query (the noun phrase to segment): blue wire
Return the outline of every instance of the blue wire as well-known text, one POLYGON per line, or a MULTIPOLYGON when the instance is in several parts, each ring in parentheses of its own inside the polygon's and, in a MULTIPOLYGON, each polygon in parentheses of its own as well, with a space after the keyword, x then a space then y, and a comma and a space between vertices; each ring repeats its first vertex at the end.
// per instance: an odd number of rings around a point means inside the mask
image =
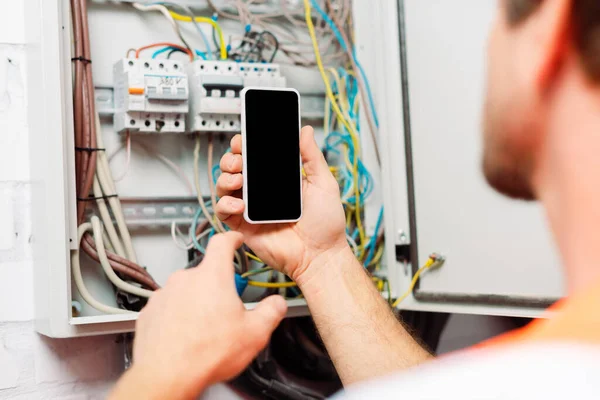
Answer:
POLYGON ((378 233, 382 222, 383 216, 383 207, 381 207, 375 228, 375 231, 368 244, 367 247, 369 247, 369 252, 365 261, 364 266, 368 266, 373 258, 374 254, 374 249, 376 244, 377 236, 378 233))
MULTIPOLYGON (((198 26, 197 22, 194 22, 194 26, 195 25, 197 30, 200 34, 204 43, 206 48, 206 52, 204 58, 205 61, 207 59, 206 55, 208 55, 208 59, 209 59, 213 60, 214 56, 211 49, 210 43, 206 35, 202 29, 198 26)), ((198 53, 198 50, 196 50, 196 53, 198 53)))
MULTIPOLYGON (((191 228, 190 228, 192 233, 193 231, 192 238, 192 244, 193 242, 195 248, 203 254, 205 254, 206 251, 204 247, 200 245, 200 244, 197 239, 195 233, 197 228, 197 224, 200 217, 202 216, 203 212, 201 207, 198 207, 198 209, 195 214, 192 221, 191 228)), ((211 201, 208 201, 204 204, 207 208, 213 205, 211 201)))
POLYGON ((196 213, 193 218, 191 226, 192 235, 192 241, 196 249, 203 254, 207 253, 206 252, 206 249, 200 245, 200 244, 197 239, 196 234, 197 224, 198 220, 202 214, 202 209, 199 207, 196 213))
POLYGON ((152 58, 154 59, 155 58, 160 54, 168 51, 174 49, 174 48, 170 46, 166 46, 168 47, 165 47, 156 51, 152 54, 152 58))
MULTIPOLYGON (((379 125, 378 118, 374 104, 373 98, 369 82, 367 78, 364 70, 357 58, 355 50, 353 47, 352 52, 352 57, 360 73, 365 85, 369 99, 370 106, 373 116, 375 124, 378 128, 379 125)), ((311 0, 312 6, 322 17, 329 25, 341 46, 344 51, 348 51, 348 47, 341 34, 335 24, 327 14, 323 10, 319 5, 316 0, 311 0)))
MULTIPOLYGON (((154 59, 155 58, 162 53, 167 52, 167 51, 177 49, 171 46, 166 46, 168 47, 165 47, 156 51, 152 54, 152 58, 154 59)), ((206 60, 206 53, 200 52, 199 50, 195 50, 196 55, 197 55, 203 59, 206 60)))
MULTIPOLYGON (((206 35, 203 30, 199 27, 198 23, 194 20, 195 21, 191 21, 194 25, 201 36, 204 43, 206 47, 206 53, 202 53, 204 54, 208 54, 210 59, 214 58, 211 50, 210 43, 206 35)), ((165 5, 165 2, 162 2, 158 1, 160 2, 149 3, 148 5, 158 4, 163 5, 165 5)), ((205 60, 207 59, 206 56, 201 56, 205 60)), ((195 16, 191 15, 190 18, 195 18, 195 16)), ((197 49, 196 52, 198 53, 197 49)))

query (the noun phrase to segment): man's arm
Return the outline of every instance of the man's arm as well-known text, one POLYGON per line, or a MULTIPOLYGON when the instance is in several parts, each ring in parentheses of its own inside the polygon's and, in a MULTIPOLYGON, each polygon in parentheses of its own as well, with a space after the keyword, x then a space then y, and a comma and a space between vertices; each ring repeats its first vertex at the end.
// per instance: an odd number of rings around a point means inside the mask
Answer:
POLYGON ((420 346, 397 320, 389 306, 376 289, 371 280, 348 247, 333 253, 325 253, 313 261, 304 274, 299 278, 298 283, 306 299, 320 334, 343 382, 346 385, 388 374, 392 372, 414 366, 432 357, 427 351, 420 346))
MULTIPOLYGON (((220 165, 223 172, 217 181, 217 191, 220 199, 215 208, 216 215, 232 229, 244 233, 247 245, 268 265, 286 274, 297 282, 307 300, 314 319, 327 348, 344 383, 348 384, 382 375, 420 363, 430 357, 415 341, 395 318, 389 306, 381 296, 351 250, 346 239, 345 215, 340 198, 339 186, 314 139, 313 129, 307 126, 301 131, 300 148, 305 176, 303 184, 303 216, 296 224, 249 225, 243 218, 245 205, 240 195, 243 184, 242 138, 239 134, 231 140, 231 152, 223 156, 220 165)), ((273 195, 277 195, 277 186, 275 181, 273 195)))

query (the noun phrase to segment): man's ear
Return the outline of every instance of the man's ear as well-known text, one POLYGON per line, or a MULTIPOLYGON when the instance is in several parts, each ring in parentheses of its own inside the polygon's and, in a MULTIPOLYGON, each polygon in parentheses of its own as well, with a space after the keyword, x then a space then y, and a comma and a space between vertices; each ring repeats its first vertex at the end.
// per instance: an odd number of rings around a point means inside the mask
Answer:
POLYGON ((560 69, 569 51, 569 37, 572 33, 572 9, 574 0, 542 0, 539 9, 528 18, 523 24, 523 46, 520 50, 526 52, 523 56, 523 60, 527 60, 522 66, 527 74, 534 79, 533 83, 539 92, 544 92, 552 86, 553 80, 560 69))

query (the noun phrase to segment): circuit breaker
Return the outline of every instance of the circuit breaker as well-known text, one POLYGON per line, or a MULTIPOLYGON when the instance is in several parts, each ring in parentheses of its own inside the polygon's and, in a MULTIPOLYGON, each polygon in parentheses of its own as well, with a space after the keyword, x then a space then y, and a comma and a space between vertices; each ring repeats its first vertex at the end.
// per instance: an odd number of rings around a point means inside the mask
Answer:
POLYGON ((188 122, 189 130, 193 132, 239 132, 241 128, 240 116, 241 110, 241 104, 240 93, 244 87, 286 87, 286 78, 281 75, 280 66, 276 64, 260 63, 246 63, 198 60, 190 64, 188 68, 190 83, 190 111, 188 115, 188 122))
POLYGON ((184 64, 180 61, 164 59, 121 59, 113 67, 115 112, 114 119, 115 131, 120 132, 127 131, 145 133, 182 133, 186 131, 185 121, 189 105, 188 99, 189 95, 188 80, 184 64))

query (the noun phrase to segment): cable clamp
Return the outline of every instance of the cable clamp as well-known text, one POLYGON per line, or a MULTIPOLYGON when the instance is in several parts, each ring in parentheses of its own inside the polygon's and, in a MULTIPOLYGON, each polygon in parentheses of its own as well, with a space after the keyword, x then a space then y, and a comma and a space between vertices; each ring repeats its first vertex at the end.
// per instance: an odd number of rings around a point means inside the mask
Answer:
POLYGON ((92 153, 90 152, 95 152, 106 151, 106 149, 104 148, 100 148, 82 147, 75 147, 76 152, 77 151, 84 152, 92 153))
POLYGON ((77 56, 79 57, 75 57, 71 58, 71 61, 79 61, 85 64, 90 64, 93 62, 89 59, 87 59, 81 56, 77 56))
POLYGON ((106 195, 97 197, 91 196, 84 198, 79 198, 78 196, 77 200, 80 201, 84 202, 91 201, 103 200, 111 198, 115 198, 119 196, 117 194, 113 194, 111 195, 106 195))

